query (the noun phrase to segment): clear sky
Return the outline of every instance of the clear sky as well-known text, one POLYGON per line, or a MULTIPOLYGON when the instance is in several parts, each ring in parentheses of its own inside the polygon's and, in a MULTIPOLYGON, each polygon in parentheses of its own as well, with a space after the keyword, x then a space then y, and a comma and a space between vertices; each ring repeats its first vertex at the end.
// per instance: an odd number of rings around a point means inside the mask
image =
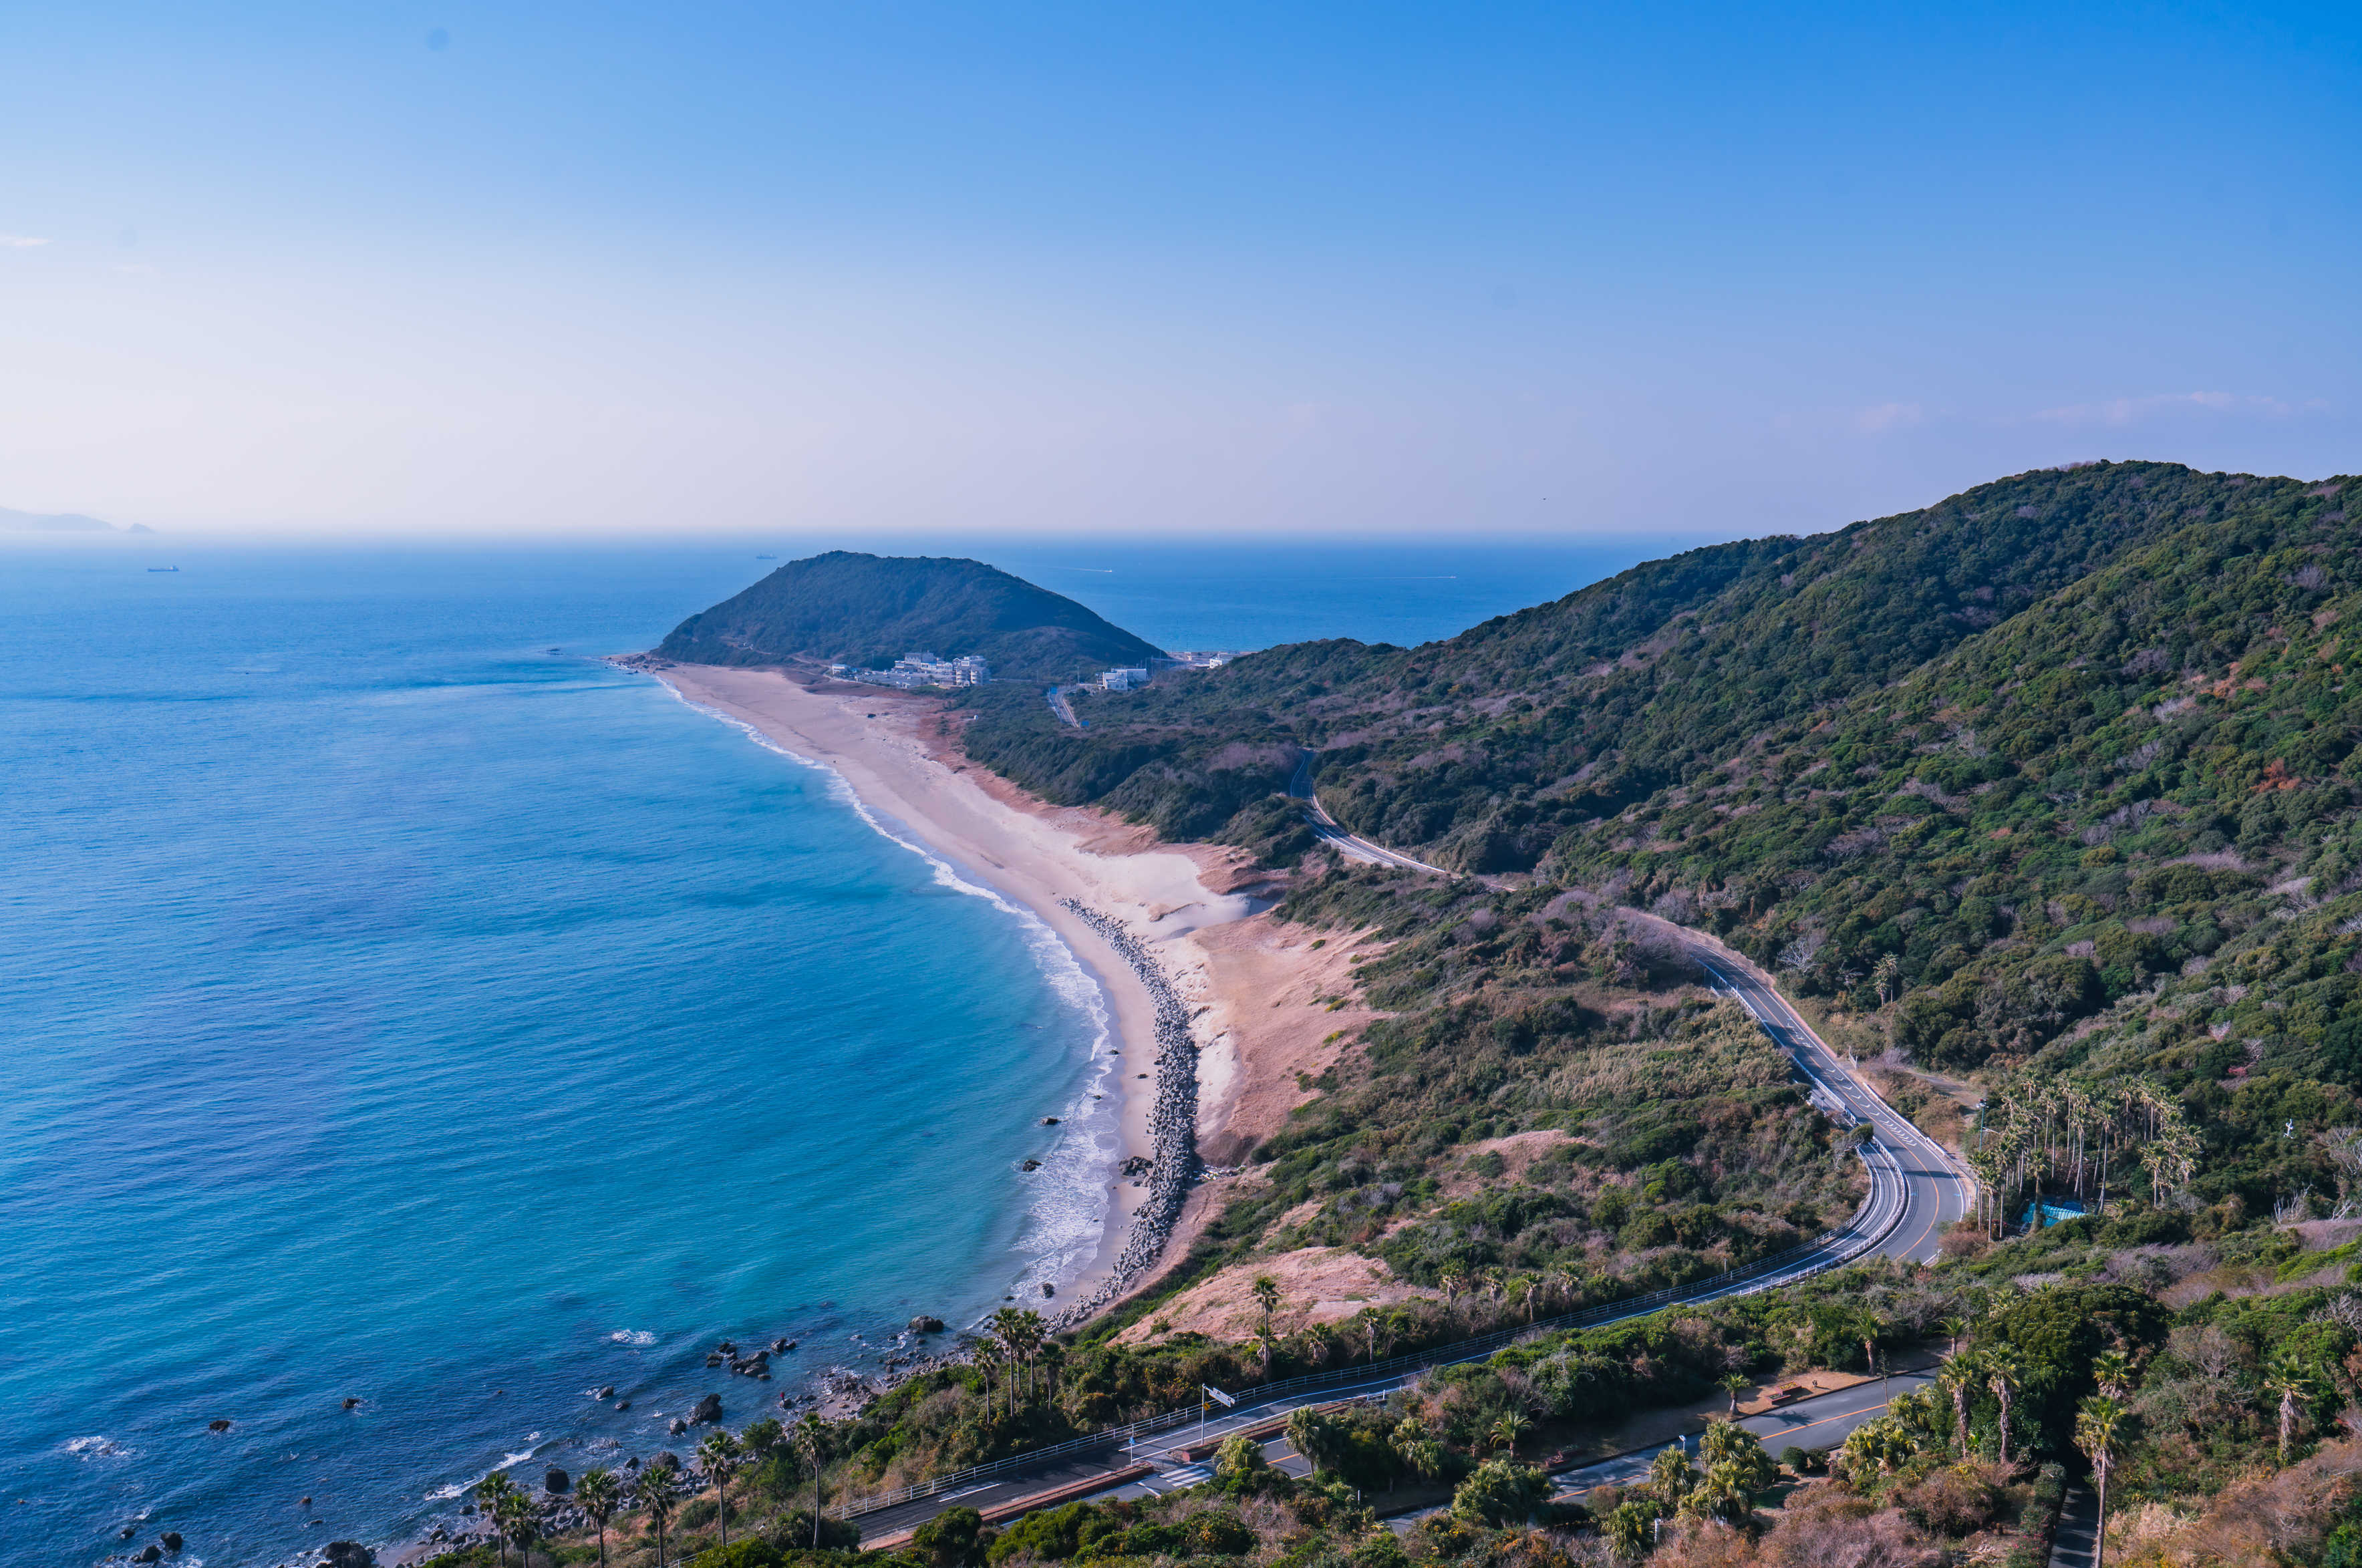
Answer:
POLYGON ((2362 6, 1096 5, 171 3, 0 7, 0 506, 87 512, 171 531, 613 535, 756 531, 1719 535, 1816 528, 1913 506, 2002 473, 2102 455, 2312 476, 2362 469, 2362 6))

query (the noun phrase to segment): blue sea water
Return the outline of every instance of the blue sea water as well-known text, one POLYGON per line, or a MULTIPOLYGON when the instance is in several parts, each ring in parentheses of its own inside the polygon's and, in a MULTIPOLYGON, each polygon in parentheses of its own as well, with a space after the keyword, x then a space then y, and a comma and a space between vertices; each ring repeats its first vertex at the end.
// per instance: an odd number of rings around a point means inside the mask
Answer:
MULTIPOLYGON (((834 781, 597 657, 651 646, 673 623, 768 570, 745 546, 590 550, 194 549, 165 544, 20 548, 0 556, 0 1562, 95 1563, 176 1529, 205 1568, 283 1562, 341 1536, 387 1543, 454 1509, 458 1490, 498 1464, 571 1469, 663 1447, 662 1422, 711 1390, 742 1423, 821 1365, 860 1364, 916 1312, 965 1322, 1088 1254, 1103 1194, 1089 1096, 1104 1010, 1094 981, 1032 918, 862 815, 834 781), (702 1355, 721 1337, 799 1340, 770 1385, 706 1372, 702 1355)), ((1412 642, 1559 592, 1656 550, 1470 547, 1355 557, 1236 547, 1108 548, 964 545, 1173 646, 1247 646, 1307 634, 1412 642)))

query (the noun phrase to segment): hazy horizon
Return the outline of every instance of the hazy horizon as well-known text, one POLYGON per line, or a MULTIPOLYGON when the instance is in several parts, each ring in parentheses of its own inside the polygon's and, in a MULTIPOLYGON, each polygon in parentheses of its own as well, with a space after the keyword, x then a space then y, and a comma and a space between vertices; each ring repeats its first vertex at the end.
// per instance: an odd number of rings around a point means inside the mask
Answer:
POLYGON ((1542 537, 1808 533, 1915 507, 2003 474, 2108 456, 2313 478, 2359 468, 2353 249, 2362 101, 2362 15, 2319 6, 2069 14, 2017 4, 1928 17, 1837 5, 1800 13, 1219 7, 1164 17, 1068 6, 774 14, 629 6, 367 13, 255 4, 59 9, 16 17, 1 65, 17 155, 0 198, 0 508, 86 513, 179 536, 435 537, 1163 534, 1542 537))

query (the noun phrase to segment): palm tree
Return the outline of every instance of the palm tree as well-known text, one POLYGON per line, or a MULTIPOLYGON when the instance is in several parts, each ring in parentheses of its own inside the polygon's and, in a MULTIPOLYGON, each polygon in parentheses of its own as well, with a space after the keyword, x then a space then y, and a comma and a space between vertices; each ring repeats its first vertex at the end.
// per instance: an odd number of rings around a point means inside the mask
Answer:
POLYGON ((1696 1484, 1697 1477, 1684 1448, 1678 1442, 1664 1448, 1651 1463, 1649 1472, 1649 1484, 1661 1505, 1669 1510, 1677 1507, 1696 1484))
POLYGON ((1319 1472, 1331 1460, 1335 1448, 1335 1436, 1330 1421, 1319 1412, 1309 1406, 1298 1408, 1289 1412, 1285 1424, 1288 1438, 1297 1452, 1319 1472))
POLYGON ((2014 1396, 2023 1385, 2024 1375, 2021 1364, 2004 1348, 1995 1348, 1983 1356, 1983 1369, 1987 1386, 1997 1399, 1999 1407, 1999 1458, 2005 1467, 2009 1462, 2010 1423, 2014 1396))
POLYGON ((622 1487, 614 1471, 602 1467, 595 1467, 585 1472, 575 1485, 574 1494, 578 1506, 594 1521, 598 1533, 601 1566, 606 1568, 607 1560, 604 1535, 609 1521, 622 1502, 622 1487))
POLYGON ((1511 1410, 1498 1417, 1489 1430, 1497 1452, 1513 1452, 1518 1442, 1529 1430, 1530 1424, 1522 1415, 1511 1410))
POLYGON ((1747 1378, 1734 1371, 1724 1375, 1717 1382, 1728 1397, 1728 1414, 1735 1418, 1738 1412, 1739 1397, 1742 1392, 1752 1386, 1747 1378))
POLYGON ((1274 1276, 1265 1274, 1255 1276, 1252 1286, 1252 1293, 1260 1309, 1259 1337, 1262 1342, 1262 1364, 1264 1375, 1268 1379, 1270 1371, 1272 1338, 1271 1327, 1272 1320, 1281 1302, 1281 1288, 1274 1276))
POLYGON ((1967 1319, 1955 1315, 1941 1320, 1937 1326, 1948 1337, 1949 1343, 1948 1354, 1956 1356, 1960 1349, 1960 1343, 1970 1327, 1967 1319))
POLYGON ((2112 1400, 2122 1400, 2132 1387, 2135 1374, 2131 1357, 2121 1348, 2107 1351, 2095 1357, 2092 1364, 2094 1377, 2100 1393, 2112 1400))
POLYGON ((1961 1353, 1948 1359, 1937 1375, 1937 1384, 1949 1397, 1954 1410, 1956 1442, 1962 1458, 1970 1457, 1970 1445, 1968 1405, 1970 1392, 1981 1380, 1977 1359, 1972 1353, 1961 1353))
POLYGON ((538 1512, 531 1497, 522 1490, 513 1488, 502 1497, 498 1506, 498 1524, 502 1534, 518 1546, 523 1568, 531 1568, 530 1561, 531 1548, 538 1539, 538 1512))
POLYGON ((491 1523, 499 1561, 504 1565, 507 1541, 500 1518, 502 1501, 518 1488, 505 1473, 496 1471, 482 1478, 473 1488, 480 1514, 491 1523))
POLYGON ((2279 1464, 2286 1465, 2301 1412, 2301 1401, 2312 1394, 2312 1382, 2293 1362, 2282 1361, 2274 1365, 2263 1383, 2267 1391, 2278 1397, 2278 1456, 2279 1464))
POLYGON ((985 1386, 985 1414, 988 1422, 993 1413, 993 1373, 1002 1361, 1002 1353, 997 1342, 989 1338, 978 1339, 970 1350, 971 1362, 981 1372, 985 1386))
POLYGON ((657 1568, 665 1568, 667 1531, 679 1500, 670 1466, 650 1466, 642 1474, 637 1489, 640 1506, 646 1513, 657 1536, 657 1568))
POLYGON ((808 1412, 796 1428, 796 1441, 804 1452, 811 1472, 814 1487, 813 1520, 813 1550, 820 1550, 822 1494, 822 1474, 826 1453, 826 1434, 824 1426, 816 1413, 808 1412))
POLYGON ((2091 1463, 2098 1491, 2098 1520, 2094 1541, 2093 1568, 2103 1568, 2108 1483, 2121 1444, 2125 1410, 2114 1397, 2103 1394, 2084 1399, 2076 1419, 2074 1441, 2091 1463))
POLYGON ((727 1485, 742 1452, 737 1439, 724 1429, 717 1429, 701 1442, 697 1452, 697 1460, 701 1472, 716 1488, 723 1548, 726 1550, 729 1543, 727 1514, 727 1485))

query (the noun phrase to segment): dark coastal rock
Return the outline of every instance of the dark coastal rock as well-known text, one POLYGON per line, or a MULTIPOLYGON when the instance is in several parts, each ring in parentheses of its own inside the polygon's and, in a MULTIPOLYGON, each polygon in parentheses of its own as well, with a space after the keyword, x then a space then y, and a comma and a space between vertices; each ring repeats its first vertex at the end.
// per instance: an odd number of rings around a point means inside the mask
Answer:
POLYGON ((183 1539, 179 1532, 167 1530, 160 1536, 160 1540, 164 1550, 169 1552, 178 1552, 182 1549, 183 1539))
POLYGON ((1042 1163, 1038 1159, 1029 1158, 1021 1162, 1021 1170, 1029 1173, 1040 1168, 1042 1163))
POLYGON ((617 1402, 615 1408, 619 1411, 628 1411, 632 1407, 632 1401, 624 1399, 617 1402))
POLYGON ((690 1425, 704 1424, 717 1422, 722 1419, 723 1409, 722 1402, 718 1395, 709 1394, 700 1400, 690 1414, 688 1420, 690 1425))
POLYGON ((1052 1126, 1060 1124, 1060 1119, 1054 1116, 1045 1116, 1041 1121, 1041 1125, 1052 1126))
POLYGON ((570 1490, 570 1477, 566 1470, 553 1466, 546 1471, 545 1478, 545 1490, 553 1495, 563 1495, 570 1490))
POLYGON ((333 1541, 326 1549, 324 1560, 325 1568, 377 1568, 377 1561, 373 1551, 361 1543, 350 1540, 333 1541))
POLYGON ((133 1538, 137 1532, 136 1527, 127 1525, 120 1529, 117 1539, 127 1540, 133 1538))
POLYGON ((668 1429, 668 1435, 679 1436, 685 1434, 689 1429, 689 1424, 685 1419, 675 1418, 669 1423, 668 1429))
POLYGON ((216 1433, 226 1431, 232 1428, 232 1421, 226 1419, 215 1419, 208 1423, 208 1430, 216 1433))
POLYGON ((682 1468, 682 1462, 679 1456, 670 1451, 660 1451, 652 1460, 649 1466, 651 1470, 665 1470, 678 1472, 682 1468))
POLYGON ((793 1348, 793 1342, 784 1337, 779 1337, 771 1342, 767 1348, 770 1353, 778 1353, 793 1348))
POLYGON ((737 1353, 737 1347, 734 1341, 723 1340, 718 1346, 720 1353, 725 1356, 734 1356, 737 1353))
POLYGON ((927 1315, 922 1315, 910 1320, 909 1331, 919 1334, 932 1334, 943 1332, 944 1327, 944 1321, 938 1318, 927 1315))
POLYGON ((614 1386, 604 1386, 598 1390, 596 1397, 601 1399, 613 1398, 615 1392, 614 1386))
POLYGON ((342 1408, 348 1411, 356 1408, 362 1403, 359 1397, 348 1397, 342 1402, 342 1408))
POLYGON ((793 1339, 788 1339, 780 1342, 779 1348, 787 1352, 791 1352, 797 1349, 799 1342, 793 1339))
POLYGON ((720 1353, 709 1353, 705 1359, 705 1365, 710 1368, 719 1366, 723 1364, 724 1358, 720 1353))
POLYGON ((1042 1295, 1045 1297, 1054 1297, 1056 1293, 1054 1285, 1046 1281, 1042 1283, 1041 1289, 1042 1295))
POLYGON ((638 1470, 641 1463, 637 1456, 634 1455, 627 1460, 624 1468, 631 1471, 638 1470))
POLYGON ((142 1563, 152 1563, 160 1560, 162 1555, 161 1548, 156 1544, 151 1543, 135 1555, 134 1561, 142 1563))

